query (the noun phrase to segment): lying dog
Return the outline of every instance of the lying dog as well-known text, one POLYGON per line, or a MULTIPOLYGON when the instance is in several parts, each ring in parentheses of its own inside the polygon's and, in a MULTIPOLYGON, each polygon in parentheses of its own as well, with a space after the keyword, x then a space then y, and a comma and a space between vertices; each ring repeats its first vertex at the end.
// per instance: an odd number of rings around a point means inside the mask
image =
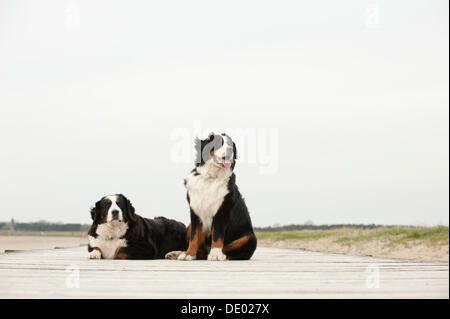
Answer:
POLYGON ((197 154, 196 167, 185 180, 185 185, 187 189, 187 198, 190 208, 191 224, 188 229, 189 245, 186 252, 175 251, 166 255, 167 259, 189 260, 198 259, 219 260, 234 259, 243 260, 250 259, 256 248, 257 240, 253 230, 249 212, 235 182, 236 178, 233 171, 236 163, 237 153, 235 144, 227 134, 217 135, 212 133, 206 140, 196 140, 196 146, 197 154))
POLYGON ((135 210, 130 201, 122 194, 107 196, 100 199, 91 210, 91 214, 93 223, 88 232, 89 245, 88 246, 89 258, 94 259, 153 259, 164 258, 165 254, 173 250, 186 249, 187 245, 186 238, 186 228, 183 223, 161 217, 157 217, 154 219, 148 219, 135 214, 135 210))

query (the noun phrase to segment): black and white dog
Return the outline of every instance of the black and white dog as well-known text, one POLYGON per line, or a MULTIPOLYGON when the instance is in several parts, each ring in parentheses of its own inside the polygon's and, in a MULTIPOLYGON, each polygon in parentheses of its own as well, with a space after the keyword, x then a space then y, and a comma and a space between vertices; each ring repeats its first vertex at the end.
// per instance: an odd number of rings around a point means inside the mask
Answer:
POLYGON ((257 241, 252 225, 248 210, 235 182, 236 177, 233 171, 236 163, 237 153, 235 144, 227 134, 217 135, 211 133, 207 139, 203 140, 196 139, 195 144, 197 153, 196 166, 186 178, 185 183, 187 190, 187 198, 190 208, 191 224, 188 229, 189 245, 187 251, 175 251, 167 254, 165 258, 182 260, 207 259, 212 261, 233 260, 245 260, 250 259, 256 249, 257 241))
POLYGON ((174 220, 170 220, 163 217, 157 217, 153 219, 148 219, 135 214, 135 210, 130 201, 122 194, 105 196, 99 200, 91 210, 91 214, 93 223, 88 232, 89 245, 88 246, 89 258, 94 259, 153 259, 164 258, 165 254, 174 250, 186 249, 187 245, 186 238, 186 228, 184 224, 174 220))

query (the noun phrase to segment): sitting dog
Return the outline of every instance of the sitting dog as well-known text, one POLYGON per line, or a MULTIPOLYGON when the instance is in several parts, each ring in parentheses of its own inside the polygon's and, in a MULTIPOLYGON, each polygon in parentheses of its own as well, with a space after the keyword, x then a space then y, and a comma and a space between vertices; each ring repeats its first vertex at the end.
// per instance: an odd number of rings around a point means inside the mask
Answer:
POLYGON ((91 210, 91 215, 93 223, 88 232, 89 245, 88 246, 89 258, 94 259, 155 259, 164 258, 165 254, 171 251, 181 249, 186 249, 187 245, 186 240, 186 228, 184 224, 180 222, 162 217, 157 217, 154 219, 148 219, 135 214, 135 210, 130 201, 122 194, 107 196, 100 199, 91 210))
POLYGON ((166 255, 166 259, 190 260, 206 258, 211 261, 234 260, 245 260, 250 259, 256 248, 257 240, 253 230, 251 220, 244 200, 239 191, 235 181, 236 177, 233 171, 236 163, 237 153, 235 144, 227 134, 217 135, 211 133, 208 139, 202 140, 196 139, 195 144, 197 152, 196 166, 184 181, 187 189, 187 198, 190 208, 191 223, 188 229, 189 244, 187 251, 175 251, 166 255))

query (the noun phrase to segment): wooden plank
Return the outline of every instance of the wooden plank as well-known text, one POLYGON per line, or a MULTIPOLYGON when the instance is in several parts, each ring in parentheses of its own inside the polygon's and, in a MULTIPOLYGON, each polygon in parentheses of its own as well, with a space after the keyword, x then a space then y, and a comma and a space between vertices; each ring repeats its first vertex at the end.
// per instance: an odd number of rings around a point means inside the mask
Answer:
POLYGON ((197 261, 186 262, 163 260, 132 261, 110 260, 87 260, 86 246, 74 248, 15 252, 0 255, 0 298, 449 298, 449 265, 444 262, 425 262, 319 253, 292 249, 258 248, 253 259, 249 261, 235 261, 219 262, 197 261), (371 288, 374 281, 367 281, 375 275, 374 270, 379 276, 379 286, 371 288))

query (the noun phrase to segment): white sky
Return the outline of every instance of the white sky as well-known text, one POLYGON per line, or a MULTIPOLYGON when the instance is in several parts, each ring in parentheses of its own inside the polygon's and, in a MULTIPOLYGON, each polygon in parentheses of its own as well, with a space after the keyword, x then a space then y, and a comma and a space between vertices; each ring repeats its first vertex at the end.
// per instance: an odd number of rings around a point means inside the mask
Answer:
MULTIPOLYGON (((279 129, 279 168, 276 174, 261 175, 258 163, 238 163, 236 167, 238 185, 245 197, 255 226, 296 223, 312 220, 317 223, 449 224, 449 218, 449 73, 448 0, 396 1, 187 1, 70 1, 48 0, 41 1, 1 0, 0 5, 0 198, 2 202, 0 220, 36 221, 90 222, 88 208, 102 195, 121 192, 130 198, 141 215, 149 217, 162 215, 188 222, 189 216, 182 179, 194 165, 174 163, 170 156, 174 143, 170 135, 180 127, 192 132, 197 121, 204 127, 279 129)), ((246 142, 237 140, 238 152, 245 153, 246 142)))

